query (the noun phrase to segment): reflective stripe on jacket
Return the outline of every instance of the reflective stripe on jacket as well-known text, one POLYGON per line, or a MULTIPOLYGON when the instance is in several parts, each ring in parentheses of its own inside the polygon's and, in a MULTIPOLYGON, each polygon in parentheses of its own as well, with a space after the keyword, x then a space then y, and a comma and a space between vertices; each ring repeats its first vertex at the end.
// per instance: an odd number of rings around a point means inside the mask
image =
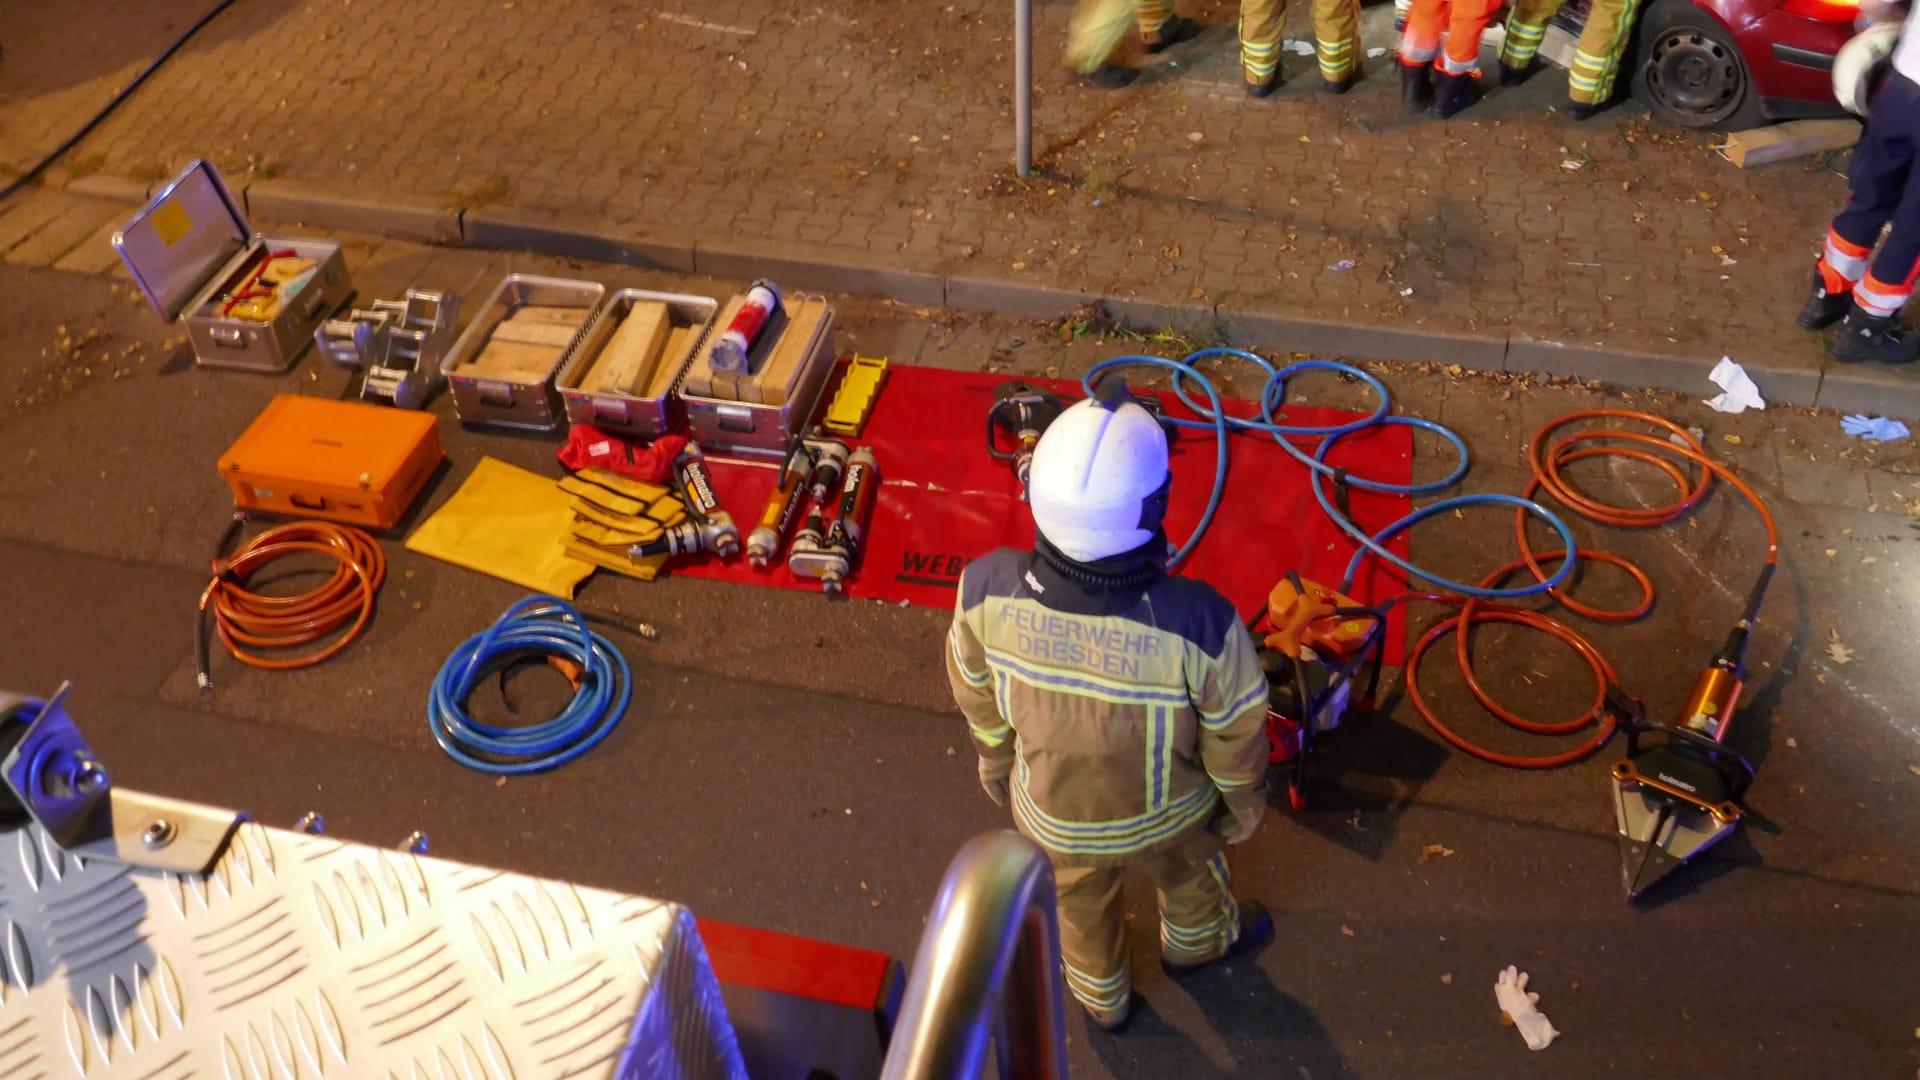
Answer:
POLYGON ((969 564, 962 577, 946 660, 952 686, 981 757, 1010 779, 1015 824, 1065 864, 1104 865, 1180 845, 1207 829, 1225 801, 1236 806, 1263 799, 1268 746, 1263 732, 1268 690, 1251 638, 1228 601, 1205 583, 1160 574, 1143 584, 1111 589, 1067 577, 1043 555, 1004 549, 969 564))

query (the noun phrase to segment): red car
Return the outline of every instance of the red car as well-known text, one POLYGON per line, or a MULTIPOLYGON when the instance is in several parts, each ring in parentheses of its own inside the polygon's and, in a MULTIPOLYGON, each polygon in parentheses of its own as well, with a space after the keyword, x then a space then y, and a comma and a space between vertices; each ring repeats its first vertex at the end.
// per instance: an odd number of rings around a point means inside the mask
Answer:
MULTIPOLYGON (((1740 130, 1773 120, 1846 115, 1833 96, 1830 71, 1836 52, 1853 35, 1859 0, 1649 0, 1641 15, 1626 62, 1632 94, 1661 118, 1686 127, 1740 130)), ((1587 0, 1569 3, 1555 19, 1577 36, 1587 14, 1587 0)))

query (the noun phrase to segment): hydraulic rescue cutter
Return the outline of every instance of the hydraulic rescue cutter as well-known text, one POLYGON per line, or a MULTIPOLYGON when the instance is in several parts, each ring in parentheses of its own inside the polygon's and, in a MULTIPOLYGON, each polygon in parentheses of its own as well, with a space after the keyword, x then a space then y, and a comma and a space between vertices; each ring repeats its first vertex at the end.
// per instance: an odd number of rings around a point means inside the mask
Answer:
POLYGON ((987 413, 987 445, 989 454, 994 460, 1010 462, 1021 485, 1021 499, 1025 501, 1033 452, 1046 428, 1066 407, 1058 397, 1018 380, 1013 380, 1002 384, 997 390, 994 404, 987 413), (1014 449, 1004 449, 998 436, 1004 431, 1014 449))
POLYGON ((1291 572, 1271 590, 1267 608, 1248 627, 1262 644, 1260 656, 1269 684, 1267 733, 1270 745, 1270 764, 1287 769, 1289 803, 1296 812, 1306 808, 1305 788, 1309 777, 1316 738, 1336 728, 1350 712, 1372 712, 1384 654, 1386 614, 1291 572), (1355 686, 1365 685, 1356 700, 1355 686))
POLYGON ((1678 725, 1649 722, 1642 704, 1613 687, 1608 691, 1607 708, 1618 716, 1627 738, 1627 756, 1611 769, 1625 889, 1630 901, 1641 897, 1647 890, 1733 831, 1742 814, 1741 802, 1754 777, 1754 767, 1724 742, 1743 686, 1745 653, 1753 619, 1766 585, 1765 575, 1753 594, 1748 616, 1739 623, 1696 682, 1678 725))

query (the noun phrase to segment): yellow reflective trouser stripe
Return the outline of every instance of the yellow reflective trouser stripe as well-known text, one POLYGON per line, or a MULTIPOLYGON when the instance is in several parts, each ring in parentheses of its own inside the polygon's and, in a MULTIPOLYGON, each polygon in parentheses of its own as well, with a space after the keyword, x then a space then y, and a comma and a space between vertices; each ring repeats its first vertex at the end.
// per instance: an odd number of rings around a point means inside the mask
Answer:
POLYGON ((1570 99, 1583 104, 1600 104, 1611 96, 1628 35, 1639 6, 1638 0, 1595 0, 1577 47, 1574 64, 1569 73, 1570 99))
POLYGON ((1062 968, 1068 988, 1081 1003, 1091 1009, 1105 1013, 1117 1012, 1127 1004, 1130 988, 1130 974, 1124 967, 1114 975, 1104 979, 1095 978, 1076 969, 1070 964, 1063 961, 1062 968))
POLYGON ((1501 61, 1515 67, 1526 67, 1534 58, 1544 37, 1545 27, 1520 24, 1510 20, 1506 29, 1506 36, 1500 52, 1501 61))
POLYGON ((1162 938, 1163 953, 1176 954, 1186 954, 1194 959, 1209 958, 1224 950, 1222 927, 1218 919, 1202 927, 1190 928, 1178 926, 1162 917, 1162 938))
POLYGON ((1229 870, 1223 852, 1208 859, 1207 868, 1219 885, 1221 896, 1221 913, 1224 920, 1227 947, 1231 948, 1238 941, 1240 930, 1238 918, 1237 905, 1232 893, 1229 870))
POLYGON ((1329 42, 1323 39, 1316 39, 1319 67, 1324 78, 1330 81, 1339 81, 1352 71, 1355 63, 1355 43, 1352 39, 1336 42, 1329 42))
POLYGON ((1135 11, 1137 26, 1145 41, 1150 44, 1157 43, 1159 32, 1172 14, 1172 0, 1137 0, 1135 11))

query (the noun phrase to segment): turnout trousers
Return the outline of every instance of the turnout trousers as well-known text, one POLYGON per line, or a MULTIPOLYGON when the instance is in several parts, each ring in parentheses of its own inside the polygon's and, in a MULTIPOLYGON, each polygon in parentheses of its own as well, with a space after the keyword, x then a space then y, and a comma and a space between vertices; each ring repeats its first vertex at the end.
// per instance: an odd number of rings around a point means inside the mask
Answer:
POLYGON ((1867 314, 1886 318, 1899 311, 1911 297, 1920 268, 1920 167, 1920 85, 1895 71, 1874 103, 1862 140, 1854 150, 1849 171, 1850 201, 1832 221, 1819 267, 1827 291, 1838 295, 1851 290, 1855 304, 1867 314))
POLYGON ((1157 44, 1159 32, 1173 13, 1173 0, 1081 0, 1070 19, 1067 54, 1070 65, 1081 74, 1090 74, 1107 62, 1128 30, 1137 29, 1146 44, 1157 44))
MULTIPOLYGON (((1358 68, 1358 37, 1359 5, 1357 0, 1312 0, 1311 11, 1319 69, 1323 80, 1332 83, 1344 82, 1354 77, 1358 68)), ((1242 0, 1239 25, 1242 64, 1248 84, 1265 84, 1272 81, 1277 72, 1284 33, 1287 0, 1242 0)))
POLYGON ((1127 947, 1123 883, 1130 868, 1143 872, 1157 889, 1162 956, 1175 963, 1196 963, 1222 956, 1239 935, 1239 922, 1224 850, 1196 860, 1191 853, 1192 845, 1183 844, 1168 852, 1143 855, 1127 866, 1055 866, 1064 980, 1070 993, 1098 1018, 1111 1019, 1126 1014, 1132 986, 1127 947))
MULTIPOLYGON (((1577 45, 1573 66, 1568 70, 1569 98, 1578 104, 1601 105, 1611 98, 1623 56, 1642 0, 1594 0, 1577 45)), ((1499 59, 1508 66, 1526 71, 1532 65, 1551 19, 1563 7, 1563 0, 1516 0, 1505 26, 1506 35, 1499 59)))

